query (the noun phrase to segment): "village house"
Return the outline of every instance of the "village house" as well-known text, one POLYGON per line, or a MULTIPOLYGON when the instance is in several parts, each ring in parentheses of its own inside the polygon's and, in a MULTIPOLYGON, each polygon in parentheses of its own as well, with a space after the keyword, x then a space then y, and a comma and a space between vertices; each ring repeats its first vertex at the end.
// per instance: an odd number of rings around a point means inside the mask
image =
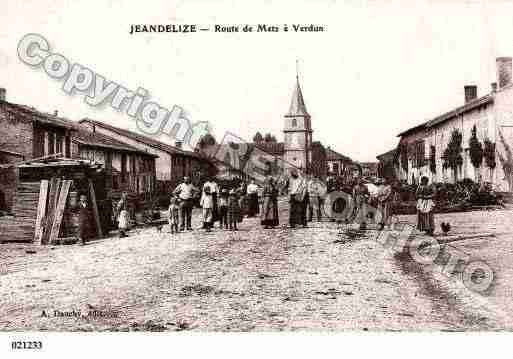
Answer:
POLYGON ((103 134, 90 131, 88 127, 80 126, 79 130, 75 132, 72 137, 72 157, 88 160, 96 164, 101 164, 105 172, 105 185, 103 189, 106 193, 106 198, 116 199, 120 198, 122 192, 139 197, 150 197, 155 190, 156 174, 155 162, 157 155, 144 151, 103 134))
POLYGON ((156 191, 161 194, 167 194, 182 180, 184 176, 189 176, 194 183, 200 183, 208 176, 213 176, 216 172, 216 168, 214 164, 200 153, 182 149, 182 144, 178 142, 173 146, 140 134, 124 129, 120 128, 98 121, 86 118, 79 121, 80 125, 87 127, 89 131, 115 138, 143 152, 157 156, 155 160, 155 165, 156 191))
POLYGON ((359 162, 358 165, 360 169, 361 173, 362 176, 367 177, 378 177, 378 167, 379 167, 377 162, 359 162))
POLYGON ((477 97, 477 86, 469 85, 464 87, 464 104, 434 118, 400 133, 396 165, 401 179, 410 183, 418 183, 421 176, 426 176, 433 182, 454 182, 465 178, 492 183, 497 191, 513 191, 512 175, 513 163, 511 147, 513 143, 513 102, 512 57, 501 57, 496 59, 497 73, 497 82, 492 83, 491 92, 481 97, 477 97), (479 168, 474 168, 469 141, 474 131, 483 149, 484 158, 479 168), (452 161, 453 165, 448 161, 449 155, 457 159, 452 161), (447 147, 451 143, 451 150, 447 153, 447 147))
POLYGON ((332 175, 337 176, 344 176, 349 174, 348 171, 352 166, 353 162, 350 158, 335 151, 329 147, 327 147, 326 154, 326 164, 327 172, 332 175))
MULTIPOLYGON (((76 129, 76 125, 68 120, 58 117, 57 113, 51 114, 41 112, 31 107, 12 103, 6 101, 6 89, 0 88, 0 165, 47 157, 71 157, 71 134, 76 129)), ((0 191, 4 208, 0 209, 8 211, 12 209, 16 187, 17 174, 14 166, 6 167, 0 171, 0 191)))
POLYGON ((390 181, 396 181, 399 177, 397 162, 397 158, 396 156, 397 152, 396 148, 386 152, 375 157, 379 160, 377 171, 378 171, 378 177, 386 179, 390 181))

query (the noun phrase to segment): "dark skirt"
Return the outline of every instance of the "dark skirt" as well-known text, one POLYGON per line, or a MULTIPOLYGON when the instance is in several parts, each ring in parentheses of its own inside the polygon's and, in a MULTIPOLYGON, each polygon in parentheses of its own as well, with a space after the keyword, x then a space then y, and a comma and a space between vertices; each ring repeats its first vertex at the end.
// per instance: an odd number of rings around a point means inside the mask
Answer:
POLYGON ((269 226, 273 227, 279 225, 278 210, 277 199, 269 196, 265 196, 263 202, 261 220, 261 225, 265 226, 269 226))
POLYGON ((212 194, 213 202, 213 215, 212 213, 213 220, 211 221, 215 222, 219 220, 219 216, 218 199, 217 192, 213 192, 212 194))
POLYGON ((228 221, 229 223, 238 222, 242 222, 242 213, 238 201, 233 201, 235 202, 229 203, 227 217, 228 215, 228 221))
POLYGON ((434 214, 432 211, 427 213, 425 213, 418 211, 418 217, 417 230, 430 233, 434 233, 435 228, 434 219, 434 214))
POLYGON ((249 216, 254 216, 258 214, 259 214, 259 209, 258 194, 256 193, 252 193, 248 195, 248 212, 249 216))
POLYGON ((298 225, 306 225, 306 211, 305 209, 306 205, 306 201, 296 201, 295 195, 291 195, 289 201, 289 223, 291 227, 298 225))

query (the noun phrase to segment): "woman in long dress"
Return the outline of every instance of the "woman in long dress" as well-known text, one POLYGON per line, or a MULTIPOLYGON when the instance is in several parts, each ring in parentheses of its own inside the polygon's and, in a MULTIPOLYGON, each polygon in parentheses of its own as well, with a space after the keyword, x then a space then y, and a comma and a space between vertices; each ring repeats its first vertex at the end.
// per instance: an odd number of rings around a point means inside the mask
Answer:
POLYGON ((248 217, 253 217, 259 214, 259 205, 258 190, 258 186, 253 179, 250 184, 247 186, 248 206, 248 217))
POLYGON ((273 178, 269 176, 266 178, 265 183, 263 189, 263 202, 261 218, 261 225, 266 229, 275 227, 279 224, 277 199, 278 195, 278 190, 276 186, 273 178))
POLYGON ((435 193, 432 186, 428 185, 429 181, 427 177, 424 176, 421 178, 421 182, 416 192, 418 216, 417 229, 426 233, 431 236, 434 234, 435 227, 434 220, 434 210, 435 204, 433 200, 435 193))

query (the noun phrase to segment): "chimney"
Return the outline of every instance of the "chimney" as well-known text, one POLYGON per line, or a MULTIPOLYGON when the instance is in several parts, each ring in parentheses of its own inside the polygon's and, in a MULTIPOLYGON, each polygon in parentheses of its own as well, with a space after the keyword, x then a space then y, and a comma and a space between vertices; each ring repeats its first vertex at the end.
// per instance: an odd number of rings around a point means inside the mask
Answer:
POLYGON ((6 89, 4 88, 0 88, 0 101, 6 101, 6 89))
POLYGON ((497 90, 497 84, 496 82, 492 82, 491 85, 491 89, 492 93, 495 93, 497 90))
POLYGON ((512 57, 499 57, 496 59, 497 71, 497 80, 498 88, 501 89, 506 86, 510 84, 512 80, 512 57))
POLYGON ((175 143, 175 147, 179 148, 180 150, 182 147, 182 141, 176 141, 175 143))
POLYGON ((477 86, 475 85, 466 85, 465 87, 464 85, 465 103, 467 103, 477 98, 477 86))

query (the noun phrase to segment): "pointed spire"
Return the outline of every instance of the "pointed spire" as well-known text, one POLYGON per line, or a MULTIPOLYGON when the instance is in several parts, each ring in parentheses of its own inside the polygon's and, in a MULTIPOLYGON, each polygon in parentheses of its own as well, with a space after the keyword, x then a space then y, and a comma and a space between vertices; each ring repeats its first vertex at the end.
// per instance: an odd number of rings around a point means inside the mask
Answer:
POLYGON ((296 69, 296 85, 294 89, 290 106, 288 112, 286 116, 309 116, 308 112, 307 112, 302 93, 299 80, 299 76, 297 72, 297 67, 296 69))

